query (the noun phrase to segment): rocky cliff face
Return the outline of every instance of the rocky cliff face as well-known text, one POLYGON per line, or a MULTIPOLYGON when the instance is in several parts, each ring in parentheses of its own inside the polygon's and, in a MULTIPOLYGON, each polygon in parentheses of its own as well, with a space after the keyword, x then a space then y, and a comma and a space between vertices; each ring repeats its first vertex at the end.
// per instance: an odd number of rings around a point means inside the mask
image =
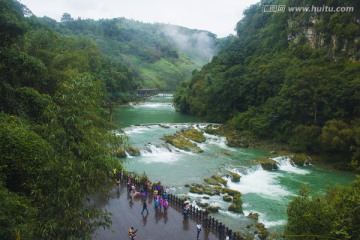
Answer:
POLYGON ((341 56, 343 56, 356 61, 360 59, 359 49, 360 51, 360 19, 352 18, 342 23, 332 24, 331 19, 336 17, 312 16, 301 20, 297 20, 292 18, 288 19, 288 41, 297 44, 307 44, 312 48, 324 48, 328 49, 328 55, 335 59, 335 60, 341 56))

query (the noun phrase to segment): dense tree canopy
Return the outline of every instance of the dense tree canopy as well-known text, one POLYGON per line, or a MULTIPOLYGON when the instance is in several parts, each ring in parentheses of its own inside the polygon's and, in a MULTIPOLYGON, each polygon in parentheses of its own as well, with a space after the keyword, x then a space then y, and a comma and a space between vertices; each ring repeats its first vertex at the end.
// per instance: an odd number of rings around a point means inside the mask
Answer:
MULTIPOLYGON (((292 151, 316 154, 335 166, 359 171, 360 151, 360 111, 359 86, 360 66, 359 62, 360 10, 359 1, 351 0, 346 1, 328 0, 313 1, 309 0, 299 1, 292 0, 282 1, 273 1, 262 1, 262 4, 293 6, 354 6, 354 12, 317 14, 300 12, 268 13, 261 11, 262 5, 255 4, 244 12, 245 17, 237 24, 237 36, 208 64, 199 71, 194 71, 191 79, 181 83, 174 97, 175 106, 180 111, 203 117, 211 122, 216 121, 234 126, 250 139, 264 139, 288 144, 292 151)), ((290 203, 287 210, 288 220, 283 237, 285 239, 359 239, 359 212, 360 207, 359 190, 359 178, 348 187, 331 186, 324 195, 311 195, 306 187, 290 203)))
POLYGON ((360 14, 357 1, 296 1, 289 0, 285 1, 269 1, 267 4, 293 6, 354 6, 354 12, 317 14, 300 12, 294 13, 287 11, 279 13, 261 12, 262 4, 255 4, 244 12, 245 17, 237 24, 237 36, 208 64, 199 71, 193 73, 192 78, 181 84, 174 99, 177 110, 205 118, 212 122, 228 122, 240 130, 255 137, 289 143, 292 150, 319 153, 331 156, 328 160, 339 160, 346 164, 355 157, 360 147, 356 142, 358 132, 354 120, 359 118, 359 87, 360 63, 359 46, 360 26, 358 21, 360 14))
POLYGON ((359 239, 360 233, 360 179, 358 178, 349 187, 337 186, 329 187, 326 194, 318 196, 310 196, 309 190, 305 187, 301 190, 300 194, 290 203, 287 210, 288 216, 288 222, 285 229, 285 239, 306 239, 310 240, 314 239, 359 239))
POLYGON ((135 77, 136 87, 155 87, 164 90, 174 91, 179 82, 189 77, 192 71, 207 63, 227 39, 217 39, 215 35, 209 32, 200 30, 195 30, 173 25, 163 24, 148 24, 133 20, 129 20, 124 18, 93 20, 89 19, 73 19, 66 13, 63 14, 64 20, 60 23, 48 18, 39 19, 45 24, 52 29, 60 33, 68 35, 74 35, 89 38, 98 43, 102 52, 111 59, 112 64, 121 62, 127 66, 135 77))
POLYGON ((111 182, 110 173, 113 168, 121 169, 120 163, 112 157, 111 152, 125 143, 124 139, 112 133, 107 114, 101 106, 108 98, 106 87, 112 88, 114 95, 121 91, 126 91, 132 87, 132 76, 127 68, 120 64, 114 63, 102 54, 96 44, 89 39, 66 36, 53 32, 39 22, 35 17, 25 18, 23 14, 24 7, 19 2, 11 0, 1 0, 0 17, 1 21, 0 68, 0 170, 0 230, 2 239, 90 239, 93 232, 100 226, 109 226, 110 222, 109 213, 85 204, 88 197, 100 192, 106 193, 108 187, 111 182))

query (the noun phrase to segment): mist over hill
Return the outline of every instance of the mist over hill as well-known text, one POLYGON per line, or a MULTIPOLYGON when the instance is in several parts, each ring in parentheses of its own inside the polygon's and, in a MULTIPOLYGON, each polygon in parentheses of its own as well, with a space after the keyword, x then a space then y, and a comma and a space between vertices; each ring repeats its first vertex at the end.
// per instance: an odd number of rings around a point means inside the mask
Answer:
POLYGON ((198 69, 205 64, 208 63, 217 52, 220 45, 225 39, 217 39, 215 34, 206 31, 190 29, 184 27, 166 24, 157 23, 155 24, 143 23, 139 21, 122 18, 94 20, 88 19, 84 20, 80 19, 75 20, 68 16, 60 23, 48 18, 42 18, 42 22, 54 30, 63 34, 90 38, 99 44, 101 51, 115 61, 118 61, 130 68, 139 84, 139 87, 155 87, 164 90, 175 90, 180 81, 182 81, 190 77, 193 70, 198 69))

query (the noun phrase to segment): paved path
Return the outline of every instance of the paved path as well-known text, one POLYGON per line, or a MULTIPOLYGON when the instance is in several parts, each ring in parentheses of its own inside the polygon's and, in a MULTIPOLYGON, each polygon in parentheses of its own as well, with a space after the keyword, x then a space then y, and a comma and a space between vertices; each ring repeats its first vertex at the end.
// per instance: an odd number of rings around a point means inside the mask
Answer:
MULTIPOLYGON (((112 214, 112 221, 113 223, 110 229, 101 229, 95 233, 93 239, 98 240, 124 240, 128 239, 128 229, 132 226, 138 230, 136 240, 183 240, 196 239, 196 221, 190 217, 189 219, 184 220, 179 208, 170 204, 169 205, 167 213, 161 212, 156 213, 154 207, 153 200, 150 196, 147 200, 149 213, 146 217, 146 215, 141 215, 142 205, 140 199, 134 199, 129 195, 127 194, 126 187, 123 183, 119 191, 115 186, 112 195, 108 201, 97 201, 96 205, 111 212, 112 214)), ((200 236, 200 240, 217 240, 220 238, 214 233, 206 229, 202 229, 200 236)), ((226 239, 224 237, 220 239, 226 239)))

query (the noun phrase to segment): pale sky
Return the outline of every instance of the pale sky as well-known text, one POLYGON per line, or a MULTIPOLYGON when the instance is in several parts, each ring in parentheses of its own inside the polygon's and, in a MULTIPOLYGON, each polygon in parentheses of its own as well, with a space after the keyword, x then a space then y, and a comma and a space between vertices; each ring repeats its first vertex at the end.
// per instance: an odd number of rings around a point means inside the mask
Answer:
POLYGON ((145 23, 152 23, 156 22, 161 23, 178 25, 193 29, 206 30, 216 34, 219 37, 224 37, 230 34, 235 34, 234 29, 238 21, 242 18, 244 10, 253 4, 260 2, 260 0, 20 0, 18 1, 27 6, 36 16, 41 17, 46 16, 59 21, 63 13, 68 13, 76 20, 79 16, 83 19, 109 19, 123 17, 130 19, 138 20, 145 23))

